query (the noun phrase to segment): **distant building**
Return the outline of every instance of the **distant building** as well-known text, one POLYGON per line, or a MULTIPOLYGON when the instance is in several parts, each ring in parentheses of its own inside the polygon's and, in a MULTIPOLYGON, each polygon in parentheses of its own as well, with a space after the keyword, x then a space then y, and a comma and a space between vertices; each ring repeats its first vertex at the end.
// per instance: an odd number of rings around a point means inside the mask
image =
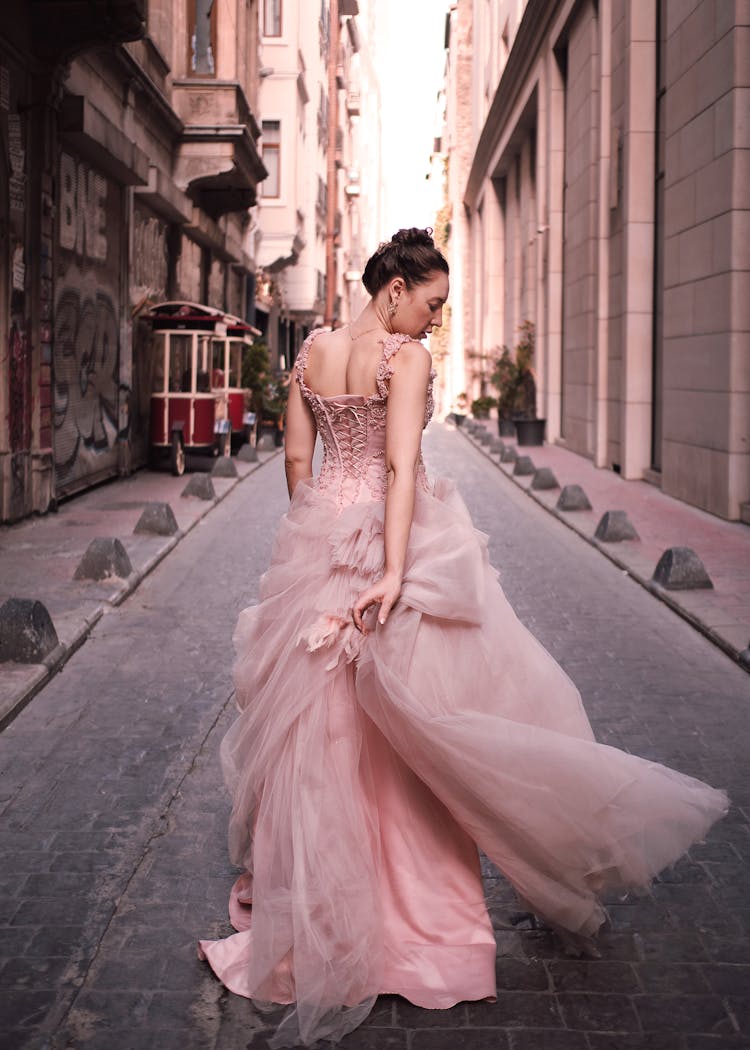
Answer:
POLYGON ((725 518, 750 520, 750 197, 747 71, 750 59, 741 5, 704 0, 597 0, 457 0, 450 14, 447 145, 451 188, 454 282, 464 288, 463 302, 454 302, 453 375, 462 370, 469 397, 487 392, 492 363, 502 345, 514 346, 521 322, 531 320, 536 328, 539 413, 547 418, 547 437, 628 478, 648 478, 668 493, 725 518))
POLYGON ((369 26, 374 14, 370 0, 338 0, 338 28, 334 35, 329 3, 270 0, 264 6, 261 54, 262 155, 270 176, 262 186, 257 219, 262 233, 258 254, 260 292, 255 322, 266 331, 274 360, 283 368, 289 368, 305 336, 315 325, 345 323, 358 308, 364 251, 371 245, 379 218, 379 114, 377 78, 373 70, 369 26), (331 317, 327 317, 328 280, 334 283, 330 293, 331 317), (331 119, 335 124, 333 150, 329 150, 331 119), (333 239, 333 265, 327 249, 327 237, 333 239), (335 88, 333 101, 329 89, 332 76, 335 88))

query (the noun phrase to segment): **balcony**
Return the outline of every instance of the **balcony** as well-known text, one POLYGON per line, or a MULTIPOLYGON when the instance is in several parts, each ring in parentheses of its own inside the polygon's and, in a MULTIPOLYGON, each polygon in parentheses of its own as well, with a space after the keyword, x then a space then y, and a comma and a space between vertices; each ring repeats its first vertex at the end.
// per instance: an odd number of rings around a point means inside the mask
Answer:
POLYGON ((175 175, 178 184, 213 220, 228 212, 243 211, 256 203, 257 184, 268 175, 255 144, 261 131, 246 101, 243 90, 237 82, 197 78, 174 81, 173 102, 174 108, 184 125, 179 146, 175 175))
POLYGON ((33 52, 46 61, 69 61, 78 54, 92 48, 142 39, 146 31, 147 0, 64 0, 31 0, 28 8, 31 18, 33 52))
POLYGON ((352 90, 348 92, 346 100, 346 108, 349 116, 359 116, 360 114, 361 99, 359 91, 352 90))

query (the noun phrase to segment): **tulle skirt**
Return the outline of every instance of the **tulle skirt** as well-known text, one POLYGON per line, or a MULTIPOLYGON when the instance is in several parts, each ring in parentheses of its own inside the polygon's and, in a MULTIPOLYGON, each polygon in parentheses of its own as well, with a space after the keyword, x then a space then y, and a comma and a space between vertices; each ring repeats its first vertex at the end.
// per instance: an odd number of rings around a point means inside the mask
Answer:
POLYGON ((271 1046, 337 1039, 363 1021, 379 993, 395 992, 424 1007, 447 1008, 458 1001, 493 997, 495 944, 483 897, 476 845, 489 856, 536 915, 575 935, 592 936, 605 918, 599 895, 609 889, 643 889, 727 811, 727 795, 687 776, 595 741, 575 685, 515 616, 488 561, 485 536, 475 530, 452 484, 439 480, 432 490, 418 489, 401 597, 384 627, 371 618, 366 636, 354 630, 350 610, 355 599, 383 570, 383 503, 375 501, 340 507, 312 484, 300 484, 281 523, 270 568, 262 579, 260 603, 242 612, 235 632, 237 700, 241 713, 221 744, 222 764, 233 802, 229 836, 231 859, 245 870, 233 889, 229 914, 238 933, 221 941, 201 941, 201 951, 226 987, 259 1004, 290 1004, 271 1046))

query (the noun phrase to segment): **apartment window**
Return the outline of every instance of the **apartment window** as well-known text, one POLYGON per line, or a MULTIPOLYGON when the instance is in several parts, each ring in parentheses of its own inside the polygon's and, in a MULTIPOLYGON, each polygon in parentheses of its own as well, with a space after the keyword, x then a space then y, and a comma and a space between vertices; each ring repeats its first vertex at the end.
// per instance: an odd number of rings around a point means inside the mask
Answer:
POLYGON ((216 31, 216 0, 188 0, 188 19, 189 49, 188 66, 190 74, 196 76, 215 76, 216 31))
POLYGON ((281 141, 280 128, 280 121, 262 121, 262 156, 263 162, 268 172, 268 176, 261 184, 261 190, 263 198, 280 198, 280 145, 281 141))
POLYGON ((281 16, 282 0, 263 0, 264 20, 264 36, 279 37, 282 35, 282 25, 281 16))

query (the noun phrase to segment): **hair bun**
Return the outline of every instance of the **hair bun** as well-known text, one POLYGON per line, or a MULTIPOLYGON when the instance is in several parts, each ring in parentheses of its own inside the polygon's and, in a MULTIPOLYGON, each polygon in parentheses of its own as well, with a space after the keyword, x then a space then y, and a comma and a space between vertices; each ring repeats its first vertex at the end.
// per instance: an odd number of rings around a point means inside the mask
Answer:
POLYGON ((408 247, 434 247, 434 242, 431 228, 422 229, 413 227, 398 230, 392 237, 392 243, 398 245, 408 247))

